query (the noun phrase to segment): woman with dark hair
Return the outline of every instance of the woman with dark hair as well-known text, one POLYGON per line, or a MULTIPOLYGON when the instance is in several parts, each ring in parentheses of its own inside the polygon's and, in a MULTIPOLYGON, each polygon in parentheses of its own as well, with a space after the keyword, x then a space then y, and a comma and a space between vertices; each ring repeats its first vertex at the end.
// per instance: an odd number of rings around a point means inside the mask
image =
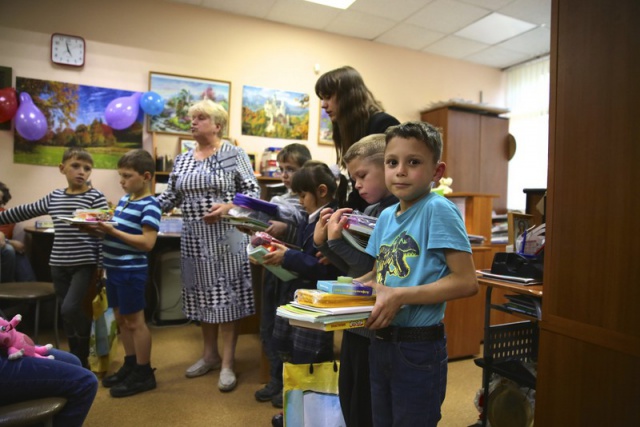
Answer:
MULTIPOLYGON (((338 164, 346 168, 344 157, 350 147, 364 137, 373 134, 383 134, 388 127, 399 124, 398 120, 385 112, 381 104, 367 87, 358 71, 348 65, 323 74, 316 82, 315 91, 321 101, 321 105, 331 119, 333 128, 333 136, 338 164)), ((367 427, 372 425, 372 412, 371 408, 368 360, 371 331, 362 328, 354 330, 345 331, 341 346, 341 363, 339 380, 340 400, 344 417, 348 427, 367 427)), ((350 192, 346 206, 363 212, 369 204, 355 191, 350 192)), ((356 187, 352 181, 352 188, 356 187)))
MULTIPOLYGON (((333 139, 335 146, 338 164, 344 166, 342 158, 350 146, 365 136, 376 133, 383 133, 390 126, 400 124, 396 118, 384 112, 384 108, 365 84, 363 79, 359 72, 348 65, 325 73, 316 81, 315 91, 321 102, 321 106, 331 119, 333 128, 333 139)), ((357 195, 357 191, 351 194, 357 195)), ((363 202, 365 208, 367 202, 363 202)))

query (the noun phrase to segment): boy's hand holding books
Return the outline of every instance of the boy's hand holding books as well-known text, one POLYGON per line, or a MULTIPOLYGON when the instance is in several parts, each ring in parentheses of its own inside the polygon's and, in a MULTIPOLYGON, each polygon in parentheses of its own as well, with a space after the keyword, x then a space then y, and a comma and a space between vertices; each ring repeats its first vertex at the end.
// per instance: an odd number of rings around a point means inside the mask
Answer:
POLYGON ((349 218, 348 214, 352 213, 353 209, 349 208, 343 208, 335 211, 331 216, 328 221, 328 239, 331 240, 341 239, 343 230, 348 222, 349 218))
POLYGON ((389 326, 391 322, 402 307, 402 304, 399 300, 399 295, 398 290, 402 288, 393 288, 379 284, 372 280, 363 284, 367 286, 371 286, 374 290, 376 295, 376 301, 374 307, 368 320, 367 319, 366 327, 370 329, 379 329, 389 326))

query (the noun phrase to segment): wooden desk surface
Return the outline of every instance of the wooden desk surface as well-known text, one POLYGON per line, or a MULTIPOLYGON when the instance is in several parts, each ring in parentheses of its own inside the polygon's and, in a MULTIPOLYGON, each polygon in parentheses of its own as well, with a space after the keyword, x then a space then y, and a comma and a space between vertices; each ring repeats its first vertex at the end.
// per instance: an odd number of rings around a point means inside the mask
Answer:
POLYGON ((478 283, 481 285, 487 286, 512 292, 525 295, 530 295, 538 297, 543 297, 543 285, 531 285, 527 286, 517 283, 510 282, 487 278, 480 276, 478 278, 478 283))

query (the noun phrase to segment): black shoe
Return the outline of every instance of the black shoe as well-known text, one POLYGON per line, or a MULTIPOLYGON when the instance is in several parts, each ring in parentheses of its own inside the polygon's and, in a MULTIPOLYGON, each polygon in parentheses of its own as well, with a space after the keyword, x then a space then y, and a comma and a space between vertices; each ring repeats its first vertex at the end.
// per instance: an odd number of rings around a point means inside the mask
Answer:
POLYGON ((272 400, 271 398, 272 406, 273 406, 277 408, 283 408, 283 396, 282 389, 280 392, 273 396, 272 400))
POLYGON ((111 397, 125 397, 133 395, 156 388, 156 382, 154 373, 155 369, 152 369, 151 372, 143 373, 138 369, 134 369, 132 373, 126 377, 124 381, 114 386, 110 390, 111 397))
POLYGON ((281 388, 276 386, 269 382, 265 387, 255 392, 254 396, 257 401, 262 402, 266 402, 271 401, 273 397, 277 394, 281 392, 281 388))
POLYGON ((102 379, 102 384, 105 388, 109 388, 124 381, 133 371, 136 367, 124 364, 117 372, 111 375, 107 376, 102 379))
POLYGON ((271 420, 272 426, 273 427, 283 427, 284 423, 283 418, 283 414, 281 413, 272 417, 272 422, 271 420))

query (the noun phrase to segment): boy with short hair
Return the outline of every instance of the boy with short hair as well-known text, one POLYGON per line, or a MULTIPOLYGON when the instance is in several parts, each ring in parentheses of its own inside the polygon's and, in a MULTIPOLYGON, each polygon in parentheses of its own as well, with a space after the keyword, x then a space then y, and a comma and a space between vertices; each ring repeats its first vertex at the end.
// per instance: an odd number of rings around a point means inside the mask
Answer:
POLYGON ((83 301, 93 279, 100 257, 100 241, 95 237, 82 232, 61 219, 61 217, 73 217, 77 209, 108 209, 108 203, 103 193, 91 187, 88 183, 93 167, 93 159, 90 153, 80 148, 70 148, 64 151, 59 168, 60 173, 66 177, 67 187, 55 190, 34 203, 17 206, 0 212, 0 224, 9 224, 24 221, 44 215, 50 215, 54 225, 55 234, 49 262, 51 269, 52 282, 61 305, 61 313, 70 351, 80 359, 83 366, 88 369, 89 343, 92 321, 83 308, 83 301))
POLYGON ((381 213, 367 246, 367 253, 377 258, 373 270, 358 279, 374 287, 377 295, 375 305, 366 326, 377 333, 370 347, 370 360, 373 418, 375 426, 408 425, 436 426, 441 417, 440 408, 445 396, 447 377, 447 356, 443 320, 446 301, 471 296, 478 292, 478 287, 470 244, 460 212, 451 201, 430 191, 433 183, 438 183, 445 170, 445 164, 441 162, 442 140, 438 128, 422 122, 407 122, 386 130, 385 169, 386 186, 399 199, 399 203, 386 209, 381 213))
MULTIPOLYGON (((359 328, 344 331, 341 344, 339 386, 341 407, 347 427, 367 427, 372 425, 371 392, 369 380, 369 345, 374 332, 365 328, 359 328)), ((384 165, 385 134, 372 134, 361 139, 348 149, 343 158, 355 189, 363 200, 370 205, 364 210, 365 215, 377 217, 387 207, 399 201, 385 186, 384 165)), ((325 257, 344 271, 351 277, 358 277, 372 270, 375 261, 373 257, 355 248, 342 238, 342 231, 347 219, 344 213, 353 212, 349 207, 334 211, 327 209, 321 214, 324 220, 318 222, 314 236, 314 243, 325 257)))
POLYGON ((103 386, 109 388, 112 397, 125 397, 156 388, 154 369, 150 367, 151 335, 146 323, 144 315, 146 286, 148 275, 148 263, 147 254, 155 244, 160 224, 161 210, 157 199, 151 195, 149 185, 155 172, 155 161, 149 153, 140 148, 126 153, 118 162, 118 172, 120 176, 120 183, 127 194, 120 199, 113 216, 116 225, 99 222, 95 227, 105 234, 103 245, 104 258, 103 262, 106 272, 106 287, 109 306, 113 308, 125 352, 124 365, 115 373, 102 379, 103 386))
MULTIPOLYGON (((291 191, 291 179, 294 173, 302 167, 311 157, 311 153, 305 145, 298 143, 292 143, 283 147, 277 155, 282 181, 287 190, 285 194, 273 197, 270 202, 278 205, 278 212, 277 219, 270 222, 270 226, 265 232, 287 243, 295 243, 297 238, 298 226, 305 223, 307 219, 307 214, 299 201, 299 196, 291 191)), ((271 401, 274 407, 282 407, 282 393, 283 383, 282 372, 283 362, 274 345, 272 337, 277 307, 287 302, 288 288, 285 283, 270 272, 265 270, 262 298, 260 333, 264 349, 270 363, 270 378, 268 383, 262 388, 256 391, 254 395, 257 401, 264 402, 271 401)))

